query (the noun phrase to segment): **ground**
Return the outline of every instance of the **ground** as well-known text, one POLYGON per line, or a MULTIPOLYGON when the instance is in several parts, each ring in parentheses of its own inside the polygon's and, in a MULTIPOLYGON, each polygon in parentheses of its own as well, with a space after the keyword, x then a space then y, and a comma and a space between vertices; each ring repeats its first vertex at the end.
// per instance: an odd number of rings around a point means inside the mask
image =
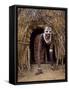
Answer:
POLYGON ((37 75, 35 75, 35 73, 37 69, 37 65, 35 63, 33 66, 32 64, 32 69, 29 71, 21 72, 21 73, 18 77, 18 82, 22 82, 31 81, 36 81, 49 80, 56 80, 65 79, 65 66, 61 67, 63 66, 59 65, 59 69, 55 70, 52 70, 50 65, 48 64, 42 64, 42 66, 43 74, 37 75))

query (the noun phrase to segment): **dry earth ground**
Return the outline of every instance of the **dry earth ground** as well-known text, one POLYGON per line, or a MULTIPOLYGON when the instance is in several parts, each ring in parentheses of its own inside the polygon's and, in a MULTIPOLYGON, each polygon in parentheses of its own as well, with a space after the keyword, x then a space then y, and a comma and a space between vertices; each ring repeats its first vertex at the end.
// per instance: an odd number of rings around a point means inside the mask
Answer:
POLYGON ((59 64, 59 69, 55 70, 52 70, 50 64, 42 64, 43 74, 37 75, 35 75, 35 73, 37 69, 37 65, 35 63, 33 66, 32 64, 32 69, 29 71, 22 72, 18 77, 18 82, 22 82, 31 81, 36 81, 49 80, 56 80, 65 79, 65 64, 63 67, 60 65, 59 64))

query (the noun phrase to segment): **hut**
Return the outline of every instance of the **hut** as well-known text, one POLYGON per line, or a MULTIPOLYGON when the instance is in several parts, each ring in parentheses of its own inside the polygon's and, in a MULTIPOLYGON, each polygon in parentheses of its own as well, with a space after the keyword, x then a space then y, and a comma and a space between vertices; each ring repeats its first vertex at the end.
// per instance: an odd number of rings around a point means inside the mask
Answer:
MULTIPOLYGON (((19 72, 23 70, 24 69, 28 69, 29 71, 31 67, 31 63, 36 63, 30 60, 33 59, 34 59, 32 55, 30 54, 33 52, 33 45, 31 49, 32 49, 31 51, 30 49, 30 44, 33 43, 34 38, 30 43, 31 38, 30 40, 31 36, 32 38, 32 33, 36 31, 39 33, 42 33, 44 29, 44 27, 48 25, 51 26, 52 26, 54 35, 54 40, 55 48, 56 58, 58 58, 57 61, 57 66, 60 58, 61 60, 61 57, 64 58, 65 52, 64 53, 65 49, 64 51, 65 47, 65 12, 60 10, 56 10, 40 9, 22 8, 18 8, 18 68, 19 72), (61 52, 63 54, 58 53, 60 52, 60 48, 63 48, 61 52), (62 36, 62 42, 61 42, 60 38, 61 39, 62 36)), ((38 39, 37 38, 36 44, 38 43, 38 39)), ((35 50, 36 52, 36 47, 35 50)))

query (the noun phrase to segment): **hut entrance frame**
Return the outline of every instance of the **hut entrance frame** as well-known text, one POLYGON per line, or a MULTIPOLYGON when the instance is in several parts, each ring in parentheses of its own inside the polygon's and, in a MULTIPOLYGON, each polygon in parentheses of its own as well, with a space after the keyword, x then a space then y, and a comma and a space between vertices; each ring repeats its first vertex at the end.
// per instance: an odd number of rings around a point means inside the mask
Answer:
MULTIPOLYGON (((25 57, 25 63, 26 66, 29 71, 31 68, 31 64, 35 64, 34 53, 34 40, 38 34, 39 34, 43 33, 44 29, 44 27, 47 25, 35 25, 31 28, 30 29, 30 25, 28 25, 25 30, 24 34, 24 38, 27 38, 25 37, 28 32, 29 35, 28 42, 25 41, 26 39, 23 41, 23 45, 26 46, 25 52, 26 50, 26 55, 23 57, 24 58, 25 57), (27 59, 26 57, 25 56, 27 56, 27 59)), ((47 59, 46 62, 44 58, 44 63, 46 63, 47 59)))

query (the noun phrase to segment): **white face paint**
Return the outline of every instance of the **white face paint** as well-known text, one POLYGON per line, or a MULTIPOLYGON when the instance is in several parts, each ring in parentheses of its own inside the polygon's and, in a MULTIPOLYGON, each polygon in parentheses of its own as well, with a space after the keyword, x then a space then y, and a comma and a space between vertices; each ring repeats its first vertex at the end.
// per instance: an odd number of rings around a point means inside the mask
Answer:
POLYGON ((45 38, 48 39, 50 38, 52 32, 52 28, 50 27, 45 27, 44 34, 45 32, 45 38))
POLYGON ((44 33, 43 37, 44 35, 44 39, 46 43, 50 43, 51 41, 52 28, 50 27, 45 27, 44 33))

